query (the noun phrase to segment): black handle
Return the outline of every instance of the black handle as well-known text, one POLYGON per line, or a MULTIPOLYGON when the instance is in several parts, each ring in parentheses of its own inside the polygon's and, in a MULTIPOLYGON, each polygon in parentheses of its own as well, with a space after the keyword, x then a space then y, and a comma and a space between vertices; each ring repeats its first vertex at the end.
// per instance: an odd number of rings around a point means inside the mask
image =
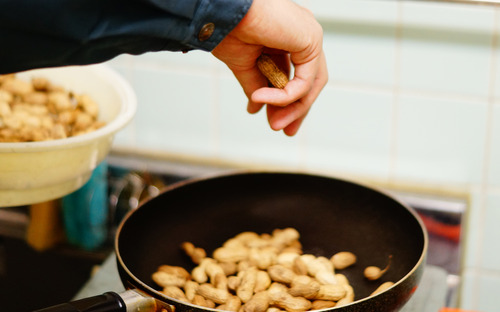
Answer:
POLYGON ((34 311, 32 312, 126 312, 127 309, 125 303, 121 297, 117 293, 113 292, 106 292, 106 293, 99 295, 78 300, 34 311))

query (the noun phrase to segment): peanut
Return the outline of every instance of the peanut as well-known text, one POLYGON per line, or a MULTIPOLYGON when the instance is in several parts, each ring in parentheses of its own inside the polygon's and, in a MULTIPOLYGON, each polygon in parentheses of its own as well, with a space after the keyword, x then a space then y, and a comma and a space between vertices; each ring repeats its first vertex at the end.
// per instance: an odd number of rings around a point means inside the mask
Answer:
MULTIPOLYGON (((23 101, 27 103, 41 106, 45 106, 46 105, 48 101, 48 97, 46 93, 38 91, 34 91, 34 92, 27 93, 23 95, 23 101)), ((97 109, 98 111, 98 106, 97 109)))
POLYGON ((36 77, 32 78, 31 82, 33 86, 36 91, 46 91, 50 89, 51 84, 48 79, 41 77, 36 77))
POLYGON ((329 285, 321 285, 317 294, 314 299, 326 300, 337 301, 345 297, 346 293, 346 292, 345 288, 341 285, 333 285, 327 284, 329 285))
MULTIPOLYGON (((245 245, 249 243, 249 242, 261 240, 259 239, 261 238, 257 233, 253 232, 241 232, 234 237, 235 240, 245 245)), ((229 239, 228 243, 230 241, 229 239)))
POLYGON ((298 297, 303 297, 309 299, 314 299, 319 292, 320 288, 320 283, 308 276, 304 275, 299 275, 292 280, 291 287, 288 292, 293 296, 298 297))
POLYGON ((215 307, 215 303, 212 301, 204 298, 203 296, 196 294, 191 302, 196 305, 197 305, 209 308, 213 308, 215 307))
POLYGON ((216 261, 210 258, 204 258, 206 259, 202 260, 203 266, 207 275, 212 281, 212 282, 215 280, 216 276, 221 275, 225 276, 224 271, 218 264, 216 261))
POLYGON ((23 142, 61 139, 86 133, 101 128, 105 124, 97 121, 98 105, 87 95, 74 95, 61 87, 51 85, 46 78, 33 78, 31 83, 18 79, 15 74, 0 76, 0 142, 23 142), (76 106, 76 97, 81 97, 85 99, 85 104, 76 106))
POLYGON ((270 307, 265 311, 268 312, 281 312, 284 311, 276 307, 270 307))
POLYGON ((337 269, 341 270, 346 268, 356 263, 356 257, 352 252, 344 251, 343 252, 339 252, 333 255, 330 260, 331 260, 333 264, 335 269, 337 269))
POLYGON ((268 273, 269 272, 259 270, 256 274, 256 281, 254 289, 255 294, 256 293, 266 290, 271 285, 272 281, 268 273))
POLYGON ((212 284, 218 289, 228 290, 228 281, 226 275, 225 275, 222 273, 217 273, 212 280, 212 284))
POLYGON ((85 94, 81 95, 76 96, 76 98, 78 105, 82 108, 84 112, 95 118, 97 117, 99 110, 98 106, 91 97, 85 94))
POLYGON ((181 301, 188 302, 188 300, 185 295, 183 291, 178 287, 174 286, 167 286, 163 288, 162 293, 168 296, 181 301))
POLYGON ((294 260, 292 268, 295 273, 299 275, 306 275, 308 272, 307 266, 304 262, 301 257, 298 257, 294 260))
POLYGON ((335 278, 333 265, 330 260, 324 257, 319 257, 311 259, 308 257, 303 257, 300 259, 306 260, 305 263, 307 267, 309 274, 315 277, 320 283, 325 284, 335 284, 337 283, 335 278))
POLYGON ((278 265, 274 265, 268 268, 268 272, 270 277, 273 281, 282 283, 286 284, 290 284, 295 277, 296 275, 292 270, 285 267, 286 266, 278 265))
POLYGON ((299 254, 295 252, 282 252, 277 256, 276 263, 284 266, 289 268, 293 268, 295 261, 299 256, 299 254))
POLYGON ((201 284, 206 282, 208 281, 208 277, 207 275, 204 267, 200 265, 194 268, 191 273, 193 280, 201 284))
POLYGON ((241 300, 236 296, 230 296, 226 303, 224 307, 224 310, 238 312, 241 307, 241 300))
POLYGON ((154 282, 163 287, 169 286, 173 286, 182 287, 186 284, 186 279, 172 274, 161 271, 156 271, 158 272, 153 273, 152 278, 154 282))
POLYGON ((186 281, 185 285, 184 286, 184 291, 187 299, 188 299, 191 303, 194 298, 197 292, 197 287, 198 289, 199 284, 193 281, 186 281))
POLYGON ((391 262, 392 258, 392 255, 390 255, 388 261, 388 263, 384 269, 380 269, 379 267, 373 266, 369 266, 365 268, 364 272, 364 276, 369 280, 376 280, 380 278, 390 267, 391 262))
POLYGON ((345 297, 337 301, 337 306, 342 306, 353 302, 354 300, 354 290, 352 286, 347 284, 343 284, 343 286, 346 291, 345 297))
POLYGON ((200 264, 202 260, 206 257, 206 253, 204 249, 197 247, 195 247, 192 243, 188 242, 184 242, 181 246, 181 247, 184 251, 191 259, 195 264, 200 264))
POLYGON ((337 273, 336 275, 335 273, 335 277, 338 284, 343 285, 350 285, 350 284, 347 278, 344 274, 337 273))
POLYGON ((328 285, 333 284, 337 284, 336 277, 335 279, 335 274, 332 272, 323 270, 316 273, 315 278, 322 284, 328 285))
POLYGON ((238 261, 237 268, 237 272, 241 272, 253 267, 255 266, 249 261, 247 260, 243 260, 239 262, 238 261))
POLYGON ((375 295, 384 291, 393 286, 394 284, 395 283, 389 281, 384 283, 383 283, 373 292, 369 295, 371 296, 375 295))
POLYGON ((269 56, 262 54, 258 59, 257 65, 262 74, 269 80, 274 87, 282 89, 285 87, 288 82, 288 76, 284 72, 279 69, 269 56))
POLYGON ((227 290, 219 289, 216 288, 210 284, 201 284, 197 289, 197 293, 205 298, 210 300, 214 302, 214 303, 223 304, 229 299, 230 295, 228 291, 227 290))
MULTIPOLYGON (((200 306, 236 312, 302 312, 312 309, 325 309, 345 305, 354 301, 354 290, 346 276, 335 272, 335 269, 344 268, 355 263, 356 259, 354 254, 347 252, 338 252, 330 258, 302 253, 298 232, 293 227, 281 230, 276 230, 269 234, 258 234, 254 232, 243 232, 229 239, 213 252, 212 257, 207 257, 203 249, 199 248, 202 252, 196 257, 192 257, 197 249, 192 243, 184 242, 181 247, 197 266, 190 273, 182 268, 171 266, 160 266, 153 276, 153 280, 159 284, 170 297, 190 302, 200 306)), ((390 284, 380 285, 381 291, 390 284)), ((389 263, 383 271, 388 269, 391 259, 389 263)))
POLYGON ((216 249, 213 254, 213 258, 219 261, 224 262, 237 262, 242 260, 247 259, 249 251, 248 248, 238 248, 235 246, 233 247, 221 247, 216 249))
POLYGON ((235 274, 237 271, 237 264, 234 262, 220 262, 219 265, 223 270, 225 275, 228 276, 235 274))
POLYGON ((34 91, 34 89, 31 83, 13 77, 12 79, 8 79, 3 82, 1 86, 2 89, 14 95, 21 95, 27 94, 34 91))
POLYGON ((73 108, 73 104, 69 95, 65 92, 57 91, 59 92, 52 92, 48 94, 48 103, 49 107, 54 107, 52 108, 56 111, 55 112, 59 113, 63 111, 72 109, 73 108))
MULTIPOLYGON (((8 91, 4 90, 3 91, 0 87, 0 101, 6 102, 9 103, 13 101, 14 97, 12 93, 8 91)), ((2 77, 1 75, 0 78, 2 77)))
POLYGON ((276 250, 272 247, 267 247, 265 248, 251 248, 248 253, 248 258, 251 263, 255 263, 256 266, 260 269, 265 269, 272 265, 276 262, 277 258, 277 254, 276 250))
POLYGON ((294 312, 305 311, 309 310, 311 306, 311 302, 303 297, 294 297, 287 292, 286 286, 277 283, 273 283, 270 287, 268 291, 271 299, 271 304, 290 312, 294 312))
POLYGON ((257 292, 244 306, 244 311, 247 312, 265 312, 268 308, 271 301, 270 294, 266 291, 260 291, 262 292, 257 292))
POLYGON ((237 296, 240 298, 243 303, 245 303, 249 301, 253 295, 257 279, 257 271, 255 268, 251 268, 247 270, 242 272, 241 277, 241 281, 239 286, 236 291, 237 296))
POLYGON ((188 271, 183 268, 184 267, 165 265, 161 265, 160 267, 159 265, 158 271, 164 272, 170 274, 171 274, 184 279, 187 280, 191 279, 191 277, 188 271))
POLYGON ((230 276, 227 278, 228 282, 228 289, 235 291, 239 286, 241 282, 241 278, 240 276, 236 276, 232 275, 234 276, 230 276))
POLYGON ((277 229, 273 231, 272 236, 272 245, 279 249, 282 249, 299 239, 300 235, 298 231, 296 229, 292 228, 288 228, 284 229, 277 229))
POLYGON ((332 301, 322 300, 316 300, 312 302, 311 310, 317 310, 331 308, 336 306, 336 302, 332 301))

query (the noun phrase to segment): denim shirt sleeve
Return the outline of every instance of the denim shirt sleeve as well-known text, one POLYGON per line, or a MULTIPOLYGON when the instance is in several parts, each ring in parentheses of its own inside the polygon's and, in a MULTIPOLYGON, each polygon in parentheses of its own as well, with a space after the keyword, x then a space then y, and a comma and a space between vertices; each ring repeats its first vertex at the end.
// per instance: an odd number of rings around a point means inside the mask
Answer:
POLYGON ((98 63, 108 60, 120 54, 139 54, 155 51, 185 51, 196 49, 211 51, 240 21, 251 6, 252 0, 28 0, 0 0, 0 37, 2 41, 0 51, 0 74, 20 71, 35 68, 98 63), (208 35, 200 36, 200 32, 208 25, 212 26, 208 35))

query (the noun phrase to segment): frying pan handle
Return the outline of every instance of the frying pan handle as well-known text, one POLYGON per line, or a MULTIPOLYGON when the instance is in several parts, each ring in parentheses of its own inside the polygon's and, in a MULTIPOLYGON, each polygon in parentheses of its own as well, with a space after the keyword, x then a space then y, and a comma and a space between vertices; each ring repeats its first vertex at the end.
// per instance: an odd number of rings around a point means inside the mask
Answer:
POLYGON ((130 311, 153 312, 157 310, 156 300, 153 298, 140 295, 136 290, 129 290, 120 294, 113 292, 107 292, 103 294, 78 300, 34 311, 32 312, 125 312, 130 311))

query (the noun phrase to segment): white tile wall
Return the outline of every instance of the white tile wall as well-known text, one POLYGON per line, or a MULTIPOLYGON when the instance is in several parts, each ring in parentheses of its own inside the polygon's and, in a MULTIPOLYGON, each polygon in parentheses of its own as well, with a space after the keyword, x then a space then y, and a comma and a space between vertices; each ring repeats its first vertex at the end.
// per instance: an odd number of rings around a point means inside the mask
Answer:
POLYGON ((338 88, 334 86, 325 89, 321 97, 311 110, 306 122, 305 141, 306 164, 309 169, 316 171, 322 171, 326 170, 359 175, 387 178, 390 166, 391 140, 392 98, 390 94, 381 92, 338 88), (376 137, 372 133, 377 133, 376 137))
POLYGON ((397 138, 397 156, 395 160, 395 178, 428 182, 465 184, 470 183, 479 183, 481 178, 484 155, 487 115, 487 103, 452 99, 427 97, 402 94, 399 99, 397 138))
POLYGON ((139 109, 135 120, 116 137, 115 146, 155 152, 246 164, 250 166, 275 166, 349 176, 392 185, 411 185, 423 189, 464 194, 471 200, 468 214, 463 274, 465 282, 461 290, 461 308, 487 312, 498 311, 496 298, 500 289, 500 126, 500 8, 423 1, 361 0, 303 0, 298 2, 312 10, 324 27, 326 51, 330 81, 310 113, 298 135, 292 138, 268 129, 265 110, 253 116, 246 113, 246 100, 238 84, 229 71, 208 53, 194 51, 189 53, 152 53, 137 57, 122 56, 108 62, 131 82, 138 95, 139 109))

